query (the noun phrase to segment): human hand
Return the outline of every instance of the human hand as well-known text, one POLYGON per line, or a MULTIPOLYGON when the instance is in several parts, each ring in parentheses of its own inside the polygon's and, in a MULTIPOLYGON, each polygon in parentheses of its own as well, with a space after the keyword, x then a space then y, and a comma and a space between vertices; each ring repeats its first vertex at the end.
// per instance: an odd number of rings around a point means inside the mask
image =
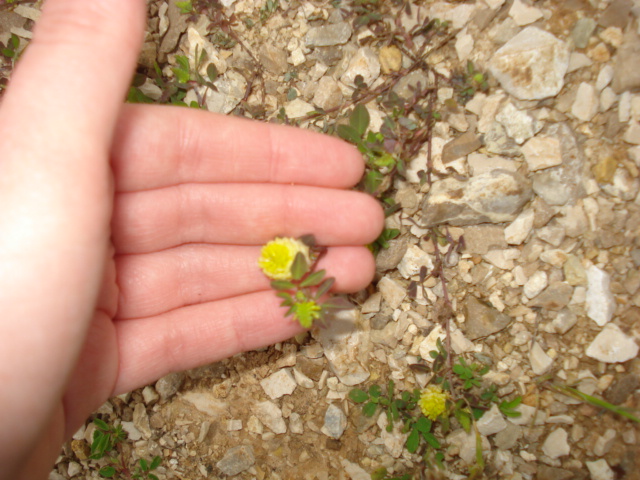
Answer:
POLYGON ((297 236, 312 232, 320 244, 331 246, 320 267, 336 278, 337 291, 362 289, 372 279, 374 264, 370 253, 360 245, 372 241, 382 229, 382 211, 372 198, 346 189, 358 181, 363 169, 360 154, 341 141, 299 130, 251 122, 183 108, 121 105, 135 64, 144 22, 144 2, 128 0, 48 0, 31 44, 15 71, 0 108, 0 304, 3 313, 0 323, 0 421, 0 478, 45 478, 63 440, 71 435, 91 411, 111 396, 145 384, 172 371, 190 368, 291 337, 301 328, 287 318, 257 264, 261 244, 277 235, 297 236))

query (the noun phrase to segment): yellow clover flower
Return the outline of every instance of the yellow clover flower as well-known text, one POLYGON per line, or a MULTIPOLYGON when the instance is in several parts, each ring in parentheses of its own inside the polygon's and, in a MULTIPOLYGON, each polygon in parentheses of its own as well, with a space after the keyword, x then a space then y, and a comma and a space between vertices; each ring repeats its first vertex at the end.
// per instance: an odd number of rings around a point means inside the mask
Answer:
POLYGON ((314 320, 320 318, 320 314, 321 308, 315 301, 311 300, 311 301, 302 302, 295 305, 295 315, 300 323, 304 328, 310 328, 314 320))
POLYGON ((446 402, 449 398, 449 394, 440 387, 436 385, 429 385, 428 387, 422 390, 418 404, 423 414, 432 421, 434 421, 446 411, 446 402))
POLYGON ((297 254, 301 252, 309 262, 309 247, 297 239, 284 237, 285 238, 277 238, 269 242, 263 246, 258 264, 265 274, 270 278, 274 280, 289 280, 292 278, 291 271, 291 267, 297 254))

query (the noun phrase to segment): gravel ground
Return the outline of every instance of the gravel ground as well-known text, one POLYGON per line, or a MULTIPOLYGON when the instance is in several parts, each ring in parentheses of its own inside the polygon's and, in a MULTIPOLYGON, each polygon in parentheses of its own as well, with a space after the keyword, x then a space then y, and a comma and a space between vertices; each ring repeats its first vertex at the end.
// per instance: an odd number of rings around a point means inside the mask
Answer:
MULTIPOLYGON (((428 471, 418 456, 402 449, 406 436, 398 428, 385 432, 386 417, 367 419, 347 396, 350 389, 394 381, 399 391, 425 387, 430 376, 408 366, 432 362, 429 354, 450 320, 452 352, 491 367, 482 381, 495 385, 501 401, 522 397, 521 418, 506 418, 496 409, 477 423, 486 467, 477 478, 524 479, 640 479, 638 423, 558 393, 549 385, 574 386, 583 392, 633 410, 640 406, 640 270, 640 2, 636 0, 484 0, 447 2, 372 0, 221 0, 196 2, 195 14, 181 14, 176 6, 162 1, 149 1, 149 31, 140 60, 137 92, 151 100, 195 102, 208 110, 291 124, 331 133, 347 122, 354 104, 366 105, 372 132, 384 132, 385 146, 406 163, 404 176, 380 167, 384 180, 374 193, 397 204, 386 225, 400 232, 378 256, 375 285, 351 298, 359 306, 323 331, 316 329, 291 341, 187 372, 171 374, 154 384, 108 401, 94 415, 111 424, 121 424, 130 437, 120 448, 126 463, 159 455, 164 460, 156 473, 160 479, 365 479, 382 465, 395 474, 412 473, 415 478, 467 478, 475 462, 475 441, 453 420, 449 432, 437 431, 443 447, 445 470, 428 471), (170 80, 182 54, 193 63, 203 50, 208 54, 200 66, 204 78, 215 64, 215 90, 202 84, 168 96, 153 80, 154 61, 170 80), (395 105, 413 106, 391 135, 384 127, 395 105), (449 240, 440 244, 424 237, 437 230, 449 240), (420 111, 438 111, 434 124, 420 111), (447 24, 434 27, 428 20, 437 19, 447 24)), ((50 480, 97 478, 100 462, 87 459, 94 428, 90 421, 64 446, 50 480)), ((5 45, 12 31, 25 43, 37 11, 23 4, 14 11, 0 11, 0 41, 5 45)), ((12 64, 4 58, 1 77, 8 76, 12 64)))

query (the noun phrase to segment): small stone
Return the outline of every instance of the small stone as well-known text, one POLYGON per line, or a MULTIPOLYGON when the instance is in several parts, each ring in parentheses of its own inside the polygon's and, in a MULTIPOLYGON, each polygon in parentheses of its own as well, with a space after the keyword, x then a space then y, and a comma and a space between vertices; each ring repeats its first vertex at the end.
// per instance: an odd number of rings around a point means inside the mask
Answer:
MULTIPOLYGON (((454 447, 457 447, 460 458, 468 465, 473 465, 477 463, 476 456, 477 444, 476 433, 472 431, 468 433, 461 429, 459 429, 450 434, 447 438, 447 444, 454 447)), ((489 454, 491 450, 491 444, 485 436, 480 436, 481 448, 483 456, 489 454)))
POLYGON ((609 387, 605 393, 605 397, 607 401, 613 404, 618 405, 625 403, 628 399, 640 386, 640 378, 635 374, 626 374, 619 378, 609 387))
POLYGON ((380 49, 379 58, 381 69, 383 74, 388 74, 392 72, 399 71, 402 66, 402 53, 396 46, 393 45, 389 46, 385 46, 380 49))
POLYGON ((348 476, 352 480, 371 480, 371 475, 365 470, 357 464, 353 463, 346 459, 342 459, 341 462, 344 471, 348 476))
POLYGON ((385 249, 381 249, 376 257, 376 271, 383 272, 396 268, 397 266, 404 256, 408 248, 408 237, 402 235, 402 237, 389 241, 389 248, 385 249))
POLYGON ((152 430, 151 432, 149 417, 147 413, 145 405, 142 403, 136 403, 133 414, 133 422, 136 428, 143 434, 145 438, 150 438, 152 435, 152 430))
POLYGON ((510 159, 498 156, 490 156, 480 153, 472 153, 467 156, 467 161, 470 171, 473 176, 476 176, 491 172, 495 170, 506 170, 516 172, 518 168, 518 164, 510 159))
POLYGON ((574 472, 560 468, 552 467, 540 463, 537 467, 538 467, 537 473, 536 480, 571 480, 575 478, 574 472))
POLYGON ((69 464, 67 472, 70 479, 71 478, 79 474, 83 471, 83 467, 79 463, 72 461, 69 464))
POLYGON ((451 177, 433 183, 432 187, 423 205, 423 222, 428 227, 447 223, 458 226, 471 225, 482 223, 502 223, 514 220, 531 197, 531 189, 526 179, 517 173, 501 170, 496 170, 485 174, 472 177, 467 181, 461 181, 451 177))
POLYGON ((398 308, 406 296, 406 289, 396 281, 388 276, 383 276, 378 283, 378 289, 382 294, 382 296, 386 303, 393 309, 398 308))
POLYGON ((304 434, 304 426, 302 418, 298 413, 292 412, 289 417, 289 431, 294 434, 304 434))
POLYGON ((587 313, 588 317, 595 321, 599 326, 603 326, 611 320, 616 308, 616 301, 610 289, 610 277, 606 272, 593 265, 586 269, 588 286, 586 302, 588 310, 587 313))
MULTIPOLYGON (((231 432, 234 431, 238 431, 242 430, 243 426, 242 421, 241 419, 231 419, 227 421, 227 431, 231 432)), ((203 438, 203 440, 206 435, 206 432, 202 437, 203 438)))
POLYGON ((419 274, 422 267, 426 267, 428 272, 432 271, 434 267, 432 259, 430 255, 424 251, 417 245, 414 245, 409 248, 398 266, 398 271, 404 278, 408 279, 411 277, 419 274))
POLYGON ((605 363, 620 363, 625 362, 637 356, 639 350, 638 346, 632 338, 628 336, 616 325, 611 323, 606 325, 589 346, 586 351, 587 356, 605 363))
POLYGON ((404 76, 400 79, 392 89, 393 92, 403 99, 408 99, 413 97, 417 88, 423 89, 429 86, 430 82, 428 74, 421 70, 416 70, 404 76))
POLYGON ((463 34, 462 33, 457 36, 455 47, 456 51, 459 61, 466 61, 469 57, 473 51, 474 45, 474 41, 473 36, 467 33, 463 34))
POLYGON ((496 309, 481 301, 472 295, 467 295, 465 301, 465 319, 464 328, 466 336, 471 340, 473 340, 496 333, 504 329, 511 323, 511 319, 508 315, 501 313, 496 309))
POLYGON ((558 95, 564 84, 564 77, 569 65, 569 51, 566 45, 551 34, 536 27, 529 26, 516 35, 498 50, 490 60, 489 69, 506 91, 517 98, 524 100, 538 100, 558 95))
POLYGON ((360 75, 366 85, 370 85, 380 76, 381 66, 378 57, 372 48, 368 47, 361 47, 352 58, 346 70, 341 78, 342 82, 350 86, 355 86, 355 78, 360 75))
POLYGON ((611 85, 614 91, 618 94, 636 89, 640 86, 640 69, 635 67, 640 64, 640 35, 631 28, 625 35, 622 47, 617 50, 617 54, 615 58, 613 80, 611 85))
POLYGON ((313 98, 313 103, 325 110, 328 110, 339 106, 343 100, 343 95, 337 81, 329 76, 324 76, 318 82, 316 91, 313 98))
POLYGON ((342 410, 334 404, 330 404, 325 413, 324 424, 321 430, 325 435, 338 440, 342 435, 347 425, 347 420, 346 416, 342 410))
POLYGON ((567 73, 571 73, 580 69, 591 66, 593 62, 588 56, 582 53, 576 52, 572 52, 570 56, 569 65, 567 73))
POLYGON ((299 370, 295 368, 293 370, 294 377, 297 384, 304 388, 310 389, 314 387, 314 382, 307 376, 299 370))
POLYGON ((572 115, 579 120, 586 122, 591 120, 597 112, 599 106, 598 101, 598 97, 593 86, 583 81, 579 86, 577 91, 576 98, 572 106, 571 111, 572 115))
POLYGON ((562 163, 562 158, 559 139, 549 137, 534 137, 527 141, 521 149, 530 171, 535 171, 559 165, 562 163))
POLYGON ((618 166, 618 160, 612 156, 608 156, 599 160, 597 164, 593 168, 593 173, 595 178, 598 183, 612 183, 614 176, 618 166))
POLYGON ((457 137, 446 144, 443 149, 442 156, 442 162, 446 164, 461 157, 465 156, 475 151, 481 147, 482 143, 478 135, 472 132, 467 132, 457 137))
POLYGON ((598 437, 594 446, 593 452, 596 456, 601 457, 605 455, 609 452, 613 445, 617 434, 616 430, 612 429, 607 429, 604 434, 598 437))
POLYGON ((619 48, 623 42, 623 33, 621 29, 617 27, 609 27, 604 30, 597 35, 605 42, 615 48, 619 48))
POLYGON ((532 299, 527 305, 531 307, 541 307, 550 310, 559 310, 568 305, 574 292, 574 288, 564 282, 553 282, 541 293, 532 299))
POLYGON ((587 285, 588 281, 587 275, 585 270, 582 264, 578 258, 574 255, 568 255, 567 259, 563 265, 563 269, 565 277, 565 281, 570 285, 574 286, 583 285, 587 285))
POLYGON ((161 400, 165 401, 177 393, 180 388, 184 382, 185 376, 184 372, 176 372, 167 375, 161 378, 156 382, 155 387, 156 390, 160 396, 161 400))
POLYGON ((150 406, 156 403, 159 399, 160 398, 158 394, 152 386, 147 386, 143 388, 142 392, 143 398, 145 405, 150 406))
POLYGON ((495 434, 504 430, 508 424, 505 420, 497 405, 493 404, 490 410, 486 411, 483 415, 477 422, 477 428, 481 435, 488 436, 495 434))
POLYGON ((71 448, 74 454, 78 460, 82 461, 88 459, 91 454, 91 450, 89 446, 86 441, 82 440, 71 440, 71 448))
POLYGON ((530 138, 534 136, 537 130, 537 122, 529 115, 525 112, 516 108, 510 101, 505 106, 496 117, 496 120, 502 124, 506 130, 507 134, 518 144, 520 145, 530 138))
POLYGON ((274 45, 266 42, 261 48, 258 55, 261 63, 267 71, 275 75, 280 75, 285 74, 288 68, 287 55, 287 51, 274 45))
POLYGON ((524 404, 519 404, 514 410, 522 414, 518 417, 509 417, 508 421, 520 426, 526 426, 528 427, 533 424, 538 425, 543 425, 547 419, 547 415, 544 411, 534 407, 524 404))
POLYGON ((310 28, 305 37, 305 44, 309 47, 317 47, 332 46, 344 44, 348 41, 352 34, 351 24, 347 22, 341 22, 339 23, 326 25, 318 27, 314 27, 310 28))
POLYGON ((556 333, 564 334, 570 330, 578 321, 577 315, 570 310, 565 308, 558 312, 557 316, 551 323, 552 327, 556 333))
POLYGON ((497 448, 504 450, 508 450, 515 446, 517 442, 522 435, 522 429, 520 426, 516 425, 511 422, 507 422, 507 425, 505 429, 496 434, 494 438, 494 442, 497 448))
POLYGON ((621 29, 625 28, 631 17, 630 12, 631 14, 632 2, 629 0, 613 0, 602 13, 597 22, 604 27, 617 27, 621 29))
POLYGON ((505 228, 505 239, 509 245, 518 245, 522 244, 529 234, 533 226, 535 213, 533 209, 527 209, 520 214, 510 225, 505 228))
POLYGON ((304 117, 314 110, 313 106, 300 98, 297 98, 287 103, 284 107, 285 113, 288 118, 295 119, 304 117))
POLYGON ((178 6, 173 2, 168 2, 168 8, 167 13, 169 25, 168 29, 162 40, 159 49, 160 52, 164 54, 174 51, 182 34, 187 30, 188 22, 188 16, 182 14, 178 6))
POLYGON ((606 112, 614 105, 617 100, 617 96, 613 90, 613 89, 609 87, 605 87, 602 91, 600 95, 600 112, 606 112))
POLYGON ((533 23, 544 16, 540 10, 525 3, 521 0, 515 0, 509 12, 510 17, 511 16, 518 26, 524 26, 533 23))
POLYGON ((535 342, 531 348, 529 352, 529 359, 532 370, 535 375, 543 375, 548 372, 553 364, 553 359, 546 354, 538 342, 535 342))
POLYGON ((509 137, 504 127, 497 121, 492 123, 491 127, 484 136, 485 150, 490 153, 512 157, 520 155, 521 151, 519 146, 516 141, 509 137))
POLYGON ((600 459, 596 461, 587 461, 585 462, 591 476, 591 480, 615 480, 615 475, 613 471, 609 466, 605 459, 600 459))
POLYGON ((135 442, 141 440, 143 437, 141 432, 136 427, 133 422, 127 421, 122 421, 121 424, 124 431, 126 432, 128 440, 135 442))
POLYGON ((225 475, 229 476, 233 476, 249 469, 255 464, 255 458, 252 446, 250 445, 240 445, 229 449, 221 460, 216 463, 216 467, 225 475))
POLYGON ((496 250, 489 251, 483 257, 486 261, 499 268, 503 270, 513 270, 514 266, 514 262, 513 261, 520 257, 521 251, 515 248, 510 249, 496 250))
POLYGON ((606 65, 601 68, 596 81, 596 90, 601 91, 610 84, 613 78, 614 74, 614 68, 610 65, 606 65))
POLYGON ((261 380, 260 384, 267 395, 274 400, 285 395, 291 395, 296 388, 297 384, 290 370, 285 368, 282 369, 261 380))
POLYGON ((547 274, 543 271, 536 271, 529 279, 525 284, 523 288, 523 292, 526 297, 530 299, 534 298, 539 294, 547 287, 548 283, 548 279, 547 274))
POLYGON ((589 40, 591 36, 595 30, 597 25, 594 19, 588 18, 580 18, 575 24, 573 29, 571 33, 571 37, 576 47, 581 49, 587 47, 589 40))
POLYGON ((285 422, 283 418, 281 409, 274 403, 267 400, 256 404, 253 409, 253 412, 260 422, 270 429, 273 433, 278 434, 286 433, 287 429, 285 422))
POLYGON ((629 144, 640 145, 640 124, 635 122, 630 124, 623 137, 623 140, 629 144))
POLYGON ((507 247, 502 226, 486 225, 467 226, 464 230, 464 236, 466 248, 465 251, 474 254, 478 254, 485 255, 489 250, 496 249, 503 249, 507 247))
POLYGON ((544 454, 553 459, 556 459, 562 456, 570 455, 570 446, 568 443, 568 433, 562 428, 558 428, 550 433, 545 440, 542 446, 542 450, 544 454))

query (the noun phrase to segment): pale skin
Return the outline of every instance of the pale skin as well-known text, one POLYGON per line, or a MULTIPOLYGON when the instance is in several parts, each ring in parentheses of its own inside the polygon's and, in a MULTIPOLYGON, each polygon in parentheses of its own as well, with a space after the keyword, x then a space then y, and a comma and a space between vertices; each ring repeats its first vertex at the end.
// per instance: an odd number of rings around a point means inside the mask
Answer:
POLYGON ((144 0, 47 0, 31 44, 16 69, 0 106, 0 419, 0 479, 46 479, 63 441, 69 438, 94 409, 110 397, 143 386, 170 372, 188 369, 292 337, 302 329, 284 315, 257 264, 260 246, 277 235, 296 236, 311 233, 330 250, 320 265, 336 278, 336 292, 362 290, 374 276, 374 260, 364 245, 377 237, 383 226, 383 213, 374 198, 349 190, 364 173, 360 153, 339 140, 296 129, 221 116, 185 108, 122 105, 142 39, 145 17, 144 0))

